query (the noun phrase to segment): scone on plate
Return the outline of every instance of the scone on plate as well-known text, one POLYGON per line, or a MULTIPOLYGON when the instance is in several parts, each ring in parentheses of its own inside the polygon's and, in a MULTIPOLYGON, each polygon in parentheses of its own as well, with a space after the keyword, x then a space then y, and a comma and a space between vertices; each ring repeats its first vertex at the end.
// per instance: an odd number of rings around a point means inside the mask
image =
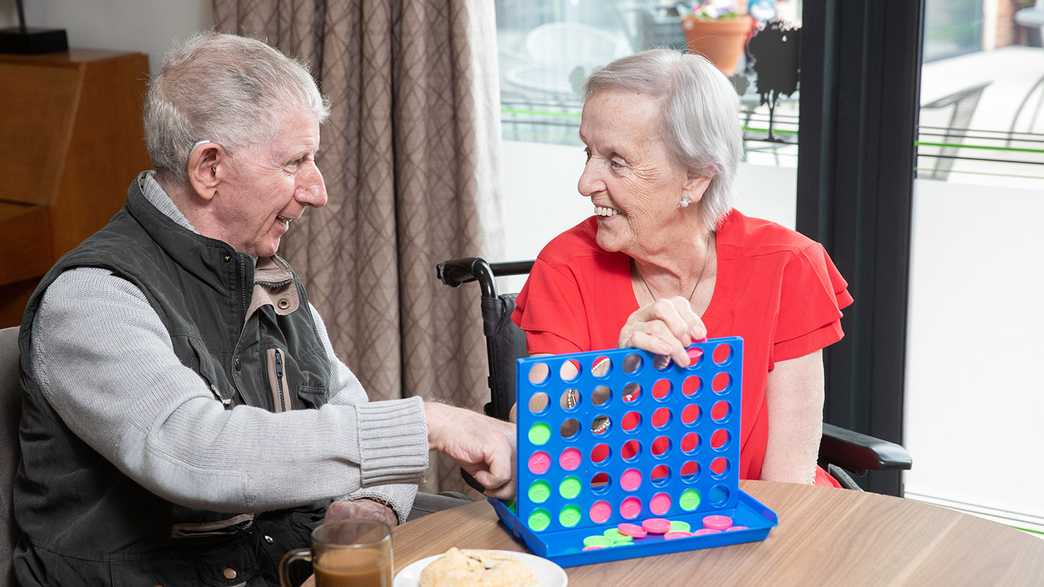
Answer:
POLYGON ((420 576, 420 587, 457 587, 463 585, 481 587, 533 587, 537 585, 537 579, 531 569, 513 557, 489 550, 462 550, 454 547, 425 567, 420 576))

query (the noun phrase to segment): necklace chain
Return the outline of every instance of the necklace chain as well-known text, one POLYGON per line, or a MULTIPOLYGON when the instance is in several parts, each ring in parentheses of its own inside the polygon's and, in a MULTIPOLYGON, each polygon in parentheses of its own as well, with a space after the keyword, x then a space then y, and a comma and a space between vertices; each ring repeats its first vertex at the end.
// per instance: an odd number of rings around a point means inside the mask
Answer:
MULTIPOLYGON (((690 304, 692 303, 692 298, 701 282, 708 264, 712 251, 710 245, 713 233, 709 233, 706 240, 706 254, 695 284, 687 298, 690 304)), ((636 263, 635 266, 635 271, 654 302, 658 299, 649 285, 642 275, 636 263)))

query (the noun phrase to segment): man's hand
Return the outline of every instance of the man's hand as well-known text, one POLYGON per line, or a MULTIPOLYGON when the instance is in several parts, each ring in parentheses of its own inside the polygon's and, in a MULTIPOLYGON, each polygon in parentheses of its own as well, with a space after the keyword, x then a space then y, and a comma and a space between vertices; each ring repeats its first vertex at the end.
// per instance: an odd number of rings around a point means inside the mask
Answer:
POLYGON ((481 415, 471 411, 437 403, 425 403, 425 408, 430 446, 454 459, 485 488, 485 495, 505 500, 511 499, 514 495, 515 433, 515 425, 481 415))
POLYGON ((324 523, 349 519, 363 519, 381 521, 393 528, 398 522, 397 516, 391 508, 379 502, 365 498, 354 500, 339 500, 332 502, 326 511, 324 523))
POLYGON ((706 328, 701 319, 691 308, 687 299, 679 297, 658 300, 635 311, 628 318, 619 335, 619 347, 635 347, 660 355, 668 356, 681 366, 688 366, 690 362, 685 347, 693 342, 706 338, 707 334, 706 328))

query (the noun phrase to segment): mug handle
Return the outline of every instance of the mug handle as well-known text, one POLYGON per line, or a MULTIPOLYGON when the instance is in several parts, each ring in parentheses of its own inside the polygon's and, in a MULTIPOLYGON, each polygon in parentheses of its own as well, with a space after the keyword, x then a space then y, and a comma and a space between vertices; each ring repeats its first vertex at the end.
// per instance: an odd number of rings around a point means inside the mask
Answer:
POLYGON ((289 565, 294 562, 299 560, 312 561, 312 554, 310 549, 306 548, 301 548, 289 551, 283 556, 278 565, 280 580, 282 587, 295 587, 289 582, 288 569, 289 565))

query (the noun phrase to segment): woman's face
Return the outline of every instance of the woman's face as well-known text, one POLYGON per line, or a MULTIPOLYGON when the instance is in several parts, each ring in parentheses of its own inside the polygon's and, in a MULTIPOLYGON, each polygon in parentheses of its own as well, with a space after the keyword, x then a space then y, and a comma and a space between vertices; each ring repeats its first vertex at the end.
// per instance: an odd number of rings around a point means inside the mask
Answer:
POLYGON ((703 178, 691 176, 670 154, 664 141, 662 117, 663 102, 643 94, 616 90, 595 93, 584 104, 580 128, 580 139, 586 146, 587 161, 578 183, 580 195, 591 198, 598 219, 597 242, 602 249, 640 257, 661 252, 677 241, 680 231, 688 229, 695 214, 684 215, 677 205, 686 191, 694 203, 700 199, 708 181, 703 178))

